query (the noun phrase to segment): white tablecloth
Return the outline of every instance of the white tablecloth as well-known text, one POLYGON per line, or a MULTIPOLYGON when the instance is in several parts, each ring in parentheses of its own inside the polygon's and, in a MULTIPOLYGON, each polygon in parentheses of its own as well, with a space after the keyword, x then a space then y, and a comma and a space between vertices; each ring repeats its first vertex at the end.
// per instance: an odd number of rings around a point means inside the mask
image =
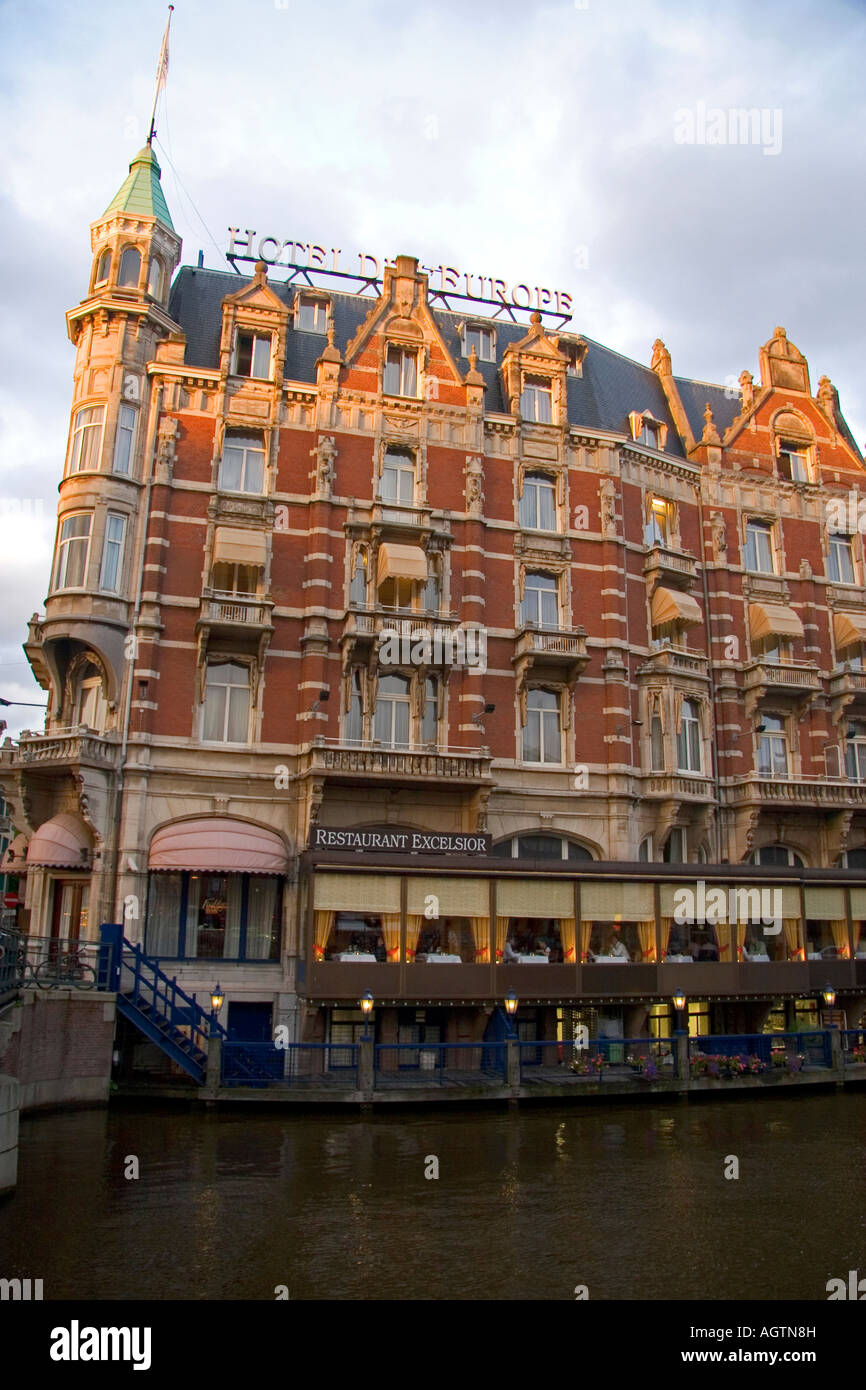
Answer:
POLYGON ((415 956, 415 961, 419 963, 462 963, 462 959, 458 954, 436 953, 432 953, 426 954, 422 953, 415 956))
POLYGON ((376 963, 377 959, 375 954, 363 952, 350 952, 346 951, 335 955, 331 959, 339 962, 350 963, 376 963))
POLYGON ((693 956, 689 955, 669 955, 665 957, 665 963, 693 963, 693 956))
MULTIPOLYGON (((547 956, 543 955, 527 954, 517 954, 517 961, 513 963, 530 964, 548 964, 549 960, 547 956)), ((506 961, 505 963, 512 963, 506 961)))
POLYGON ((629 958, 624 956, 613 956, 593 955, 592 959, 592 963, 602 963, 606 964, 613 963, 630 963, 629 958))
POLYGON ((770 957, 765 954, 753 954, 749 956, 744 955, 744 959, 747 963, 760 962, 770 962, 770 957))

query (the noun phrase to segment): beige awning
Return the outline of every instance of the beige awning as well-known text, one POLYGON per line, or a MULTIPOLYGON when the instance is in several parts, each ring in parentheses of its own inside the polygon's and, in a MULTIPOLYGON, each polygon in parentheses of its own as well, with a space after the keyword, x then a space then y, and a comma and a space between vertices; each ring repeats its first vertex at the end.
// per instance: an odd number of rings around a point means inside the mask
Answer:
POLYGON ((416 546, 383 543, 379 545, 377 585, 381 585, 387 578, 406 579, 426 584, 428 576, 427 558, 425 552, 416 546))
POLYGON ((699 604, 690 594, 660 586, 653 593, 651 603, 651 614, 653 627, 675 623, 684 628, 702 624, 703 616, 699 604))
POLYGON ((834 617, 834 630, 835 642, 837 649, 842 650, 853 645, 866 642, 866 614, 854 612, 835 612, 834 617))
POLYGON ((151 842, 148 865, 151 870, 195 870, 223 873, 285 874, 288 870, 288 857, 282 838, 275 832, 267 828, 221 816, 211 816, 170 823, 156 832, 151 842))
POLYGON ((752 603, 749 608, 750 633, 753 640, 762 640, 769 636, 791 639, 804 637, 804 630, 800 619, 793 609, 785 606, 767 603, 752 603))
POLYGON ((255 566, 264 566, 266 562, 266 537, 264 532, 237 528, 216 527, 213 558, 214 563, 221 562, 244 564, 255 566))

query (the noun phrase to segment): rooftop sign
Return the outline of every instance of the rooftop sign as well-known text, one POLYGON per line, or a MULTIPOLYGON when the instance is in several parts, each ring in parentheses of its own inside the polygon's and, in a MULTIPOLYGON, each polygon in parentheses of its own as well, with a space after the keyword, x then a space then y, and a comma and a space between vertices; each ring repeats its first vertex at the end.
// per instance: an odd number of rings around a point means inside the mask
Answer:
MULTIPOLYGON (((229 246, 225 257, 237 272, 237 262, 263 261, 269 265, 283 267, 292 272, 288 278, 289 283, 302 275, 306 284, 312 284, 311 273, 349 279, 360 283, 361 290, 381 287, 382 260, 369 253, 360 252, 345 263, 341 263, 342 250, 270 235, 259 237, 256 230, 228 227, 229 246), (345 268, 357 264, 357 270, 345 268)), ((494 318, 504 314, 516 322, 514 310, 535 311, 560 319, 560 327, 571 319, 572 296, 566 292, 521 282, 514 284, 490 275, 462 271, 455 267, 442 264, 419 267, 429 278, 430 300, 441 301, 447 309, 452 299, 495 306, 494 318)))

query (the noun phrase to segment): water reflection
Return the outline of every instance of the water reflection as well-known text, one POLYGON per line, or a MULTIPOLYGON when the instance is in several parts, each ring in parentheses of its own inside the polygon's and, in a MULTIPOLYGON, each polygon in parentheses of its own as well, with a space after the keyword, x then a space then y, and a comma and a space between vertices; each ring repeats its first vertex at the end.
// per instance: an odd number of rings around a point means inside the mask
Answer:
POLYGON ((94 1111, 24 1120, 21 1127, 21 1186, 0 1208, 1 1275, 44 1278, 46 1298, 273 1298, 276 1285, 286 1284, 293 1299, 495 1299, 572 1298, 575 1284, 587 1283, 591 1299, 823 1299, 828 1276, 864 1266, 866 1093, 613 1108, 357 1115, 244 1112, 195 1114, 166 1110, 94 1111), (140 1161, 140 1179, 124 1179, 124 1160, 133 1153, 140 1161), (724 1178, 728 1155, 739 1158, 739 1180, 724 1178), (439 1180, 424 1176, 429 1155, 439 1158, 439 1180))

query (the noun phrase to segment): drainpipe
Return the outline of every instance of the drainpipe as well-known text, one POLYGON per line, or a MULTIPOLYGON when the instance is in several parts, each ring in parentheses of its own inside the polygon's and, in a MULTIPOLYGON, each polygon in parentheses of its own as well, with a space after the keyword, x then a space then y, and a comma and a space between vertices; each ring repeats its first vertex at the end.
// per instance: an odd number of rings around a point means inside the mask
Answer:
MULTIPOLYGON (((707 616, 708 646, 708 668, 713 726, 713 733, 716 727, 717 709, 716 687, 714 678, 713 651, 713 634, 710 623, 715 621, 714 614, 711 620, 706 561, 706 536, 704 526, 704 505, 702 496, 699 489, 698 497, 701 543, 701 573, 705 612, 707 616)), ((722 830, 720 780, 716 740, 711 737, 711 749, 714 789, 717 811, 716 828, 715 832, 717 860, 721 859, 721 840, 722 830)))
MULTIPOLYGON (((148 430, 148 442, 145 450, 146 466, 146 483, 142 510, 139 522, 140 550, 134 612, 131 628, 132 634, 136 638, 142 603, 143 579, 159 417, 161 412, 164 387, 162 382, 156 385, 148 430)), ((135 665, 135 654, 128 660, 127 683, 119 771, 116 787, 116 810, 119 827, 122 813, 122 795, 124 787, 124 776, 131 716, 132 695, 135 665)), ((115 856, 113 895, 116 904, 120 871, 119 856, 115 856)))

